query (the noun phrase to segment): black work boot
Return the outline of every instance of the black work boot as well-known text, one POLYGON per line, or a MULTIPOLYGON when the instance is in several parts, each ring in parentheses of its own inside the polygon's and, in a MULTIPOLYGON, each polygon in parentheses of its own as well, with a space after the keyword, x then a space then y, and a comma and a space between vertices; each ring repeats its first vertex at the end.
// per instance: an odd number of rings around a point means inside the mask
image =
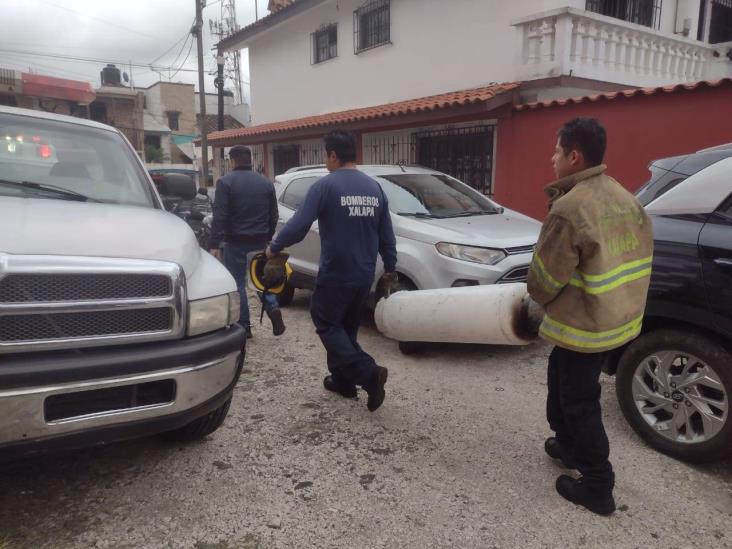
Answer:
POLYGON ((556 482, 556 489, 559 494, 566 499, 571 502, 584 507, 594 513, 604 516, 610 516, 616 509, 615 501, 612 494, 612 490, 606 490, 600 491, 594 490, 587 486, 582 478, 576 479, 566 475, 560 475, 556 482))
POLYGON ((555 460, 560 460, 564 467, 568 469, 577 469, 577 464, 573 459, 563 455, 562 448, 558 440, 554 437, 548 437, 545 442, 545 453, 555 460))
POLYGON ((329 375, 324 378, 323 383, 325 389, 329 391, 338 393, 345 398, 357 398, 357 388, 354 386, 350 386, 340 383, 333 379, 332 375, 329 375))
POLYGON ((384 387, 389 373, 386 367, 376 366, 371 378, 367 384, 363 385, 363 389, 368 393, 367 407, 369 411, 373 412, 381 406, 385 398, 385 391, 384 387))
POLYGON ((267 315, 272 323, 273 335, 276 336, 280 336, 285 332, 286 328, 283 320, 281 311, 279 307, 266 311, 267 315))

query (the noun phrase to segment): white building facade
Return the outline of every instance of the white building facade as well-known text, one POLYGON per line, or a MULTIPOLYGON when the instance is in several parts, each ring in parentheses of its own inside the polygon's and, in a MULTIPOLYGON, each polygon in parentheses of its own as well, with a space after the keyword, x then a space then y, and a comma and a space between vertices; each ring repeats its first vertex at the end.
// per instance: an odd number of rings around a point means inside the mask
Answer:
MULTIPOLYGON (((294 0, 281 9, 223 41, 219 46, 226 51, 248 48, 251 86, 252 127, 241 133, 239 142, 257 146, 266 173, 273 177, 287 167, 317 163, 323 152, 315 130, 299 139, 284 122, 315 116, 312 126, 328 126, 328 114, 379 106, 498 83, 521 82, 519 89, 511 94, 511 102, 525 102, 591 94, 634 87, 658 86, 732 76, 732 0, 392 0, 294 0)), ((359 134, 361 162, 427 162, 435 167, 481 164, 482 188, 490 190, 496 111, 486 110, 466 121, 452 115, 449 121, 425 120, 413 123, 396 118, 391 129, 385 123, 374 132, 353 122, 350 127, 359 134), (460 144, 453 153, 440 153, 452 143, 460 144), (481 149, 479 162, 474 149, 481 149)))

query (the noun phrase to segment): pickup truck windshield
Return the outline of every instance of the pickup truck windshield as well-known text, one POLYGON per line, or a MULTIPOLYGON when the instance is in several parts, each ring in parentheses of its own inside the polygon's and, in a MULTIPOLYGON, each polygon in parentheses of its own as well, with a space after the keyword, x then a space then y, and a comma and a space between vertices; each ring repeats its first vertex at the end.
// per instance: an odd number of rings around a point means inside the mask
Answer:
POLYGON ((47 199, 69 199, 76 195, 86 198, 88 202, 99 202, 128 205, 154 207, 153 195, 145 175, 129 145, 116 132, 62 121, 47 120, 30 116, 0 113, 0 179, 8 183, 0 185, 0 195, 47 199))

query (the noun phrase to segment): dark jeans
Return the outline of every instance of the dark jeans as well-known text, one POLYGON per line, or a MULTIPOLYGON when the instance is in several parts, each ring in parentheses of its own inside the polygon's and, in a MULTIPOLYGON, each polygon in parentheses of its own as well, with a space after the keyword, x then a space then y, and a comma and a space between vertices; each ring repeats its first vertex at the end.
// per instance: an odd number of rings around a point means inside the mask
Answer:
MULTIPOLYGON (((223 260, 224 264, 234 278, 240 295, 240 313, 239 324, 245 327, 250 327, 250 315, 248 307, 247 290, 248 264, 250 254, 263 251, 266 247, 266 242, 258 243, 242 243, 228 242, 224 244, 224 249, 223 260)), ((270 293, 265 296, 265 309, 270 310, 279 306, 276 297, 270 293)))
POLYGON ((582 476, 588 486, 599 491, 612 490, 614 486, 614 473, 609 459, 609 443, 602 421, 600 401, 601 390, 599 379, 602 367, 607 359, 607 353, 586 354, 555 347, 549 358, 548 377, 547 419, 563 451, 568 458, 574 459, 582 476))
POLYGON ((311 301, 311 316, 317 332, 327 353, 327 362, 328 368, 335 381, 345 386, 362 386, 368 382, 376 366, 374 359, 363 351, 357 341, 357 335, 360 324, 361 312, 369 296, 370 286, 347 287, 318 287, 313 293, 311 301))

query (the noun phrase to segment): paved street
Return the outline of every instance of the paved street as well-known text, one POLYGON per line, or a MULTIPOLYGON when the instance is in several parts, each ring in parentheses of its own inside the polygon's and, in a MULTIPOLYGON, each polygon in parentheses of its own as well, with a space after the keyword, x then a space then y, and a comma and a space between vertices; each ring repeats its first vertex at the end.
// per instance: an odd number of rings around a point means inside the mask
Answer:
POLYGON ((560 499, 554 492, 554 478, 563 472, 543 454, 546 345, 537 344, 524 349, 438 346, 419 358, 402 358, 395 343, 382 339, 371 327, 364 330, 361 343, 390 371, 386 404, 373 415, 366 410, 364 395, 355 402, 326 394, 322 387, 324 353, 309 321, 306 292, 300 292, 286 314, 289 331, 278 341, 257 327, 229 417, 223 428, 203 443, 182 447, 155 438, 19 462, 0 471, 0 547, 177 547, 201 549, 307 547, 416 547, 732 547, 732 461, 697 467, 678 462, 647 449, 624 422, 615 400, 613 380, 604 378, 603 405, 617 478, 616 498, 620 510, 611 518, 599 518, 560 499))

